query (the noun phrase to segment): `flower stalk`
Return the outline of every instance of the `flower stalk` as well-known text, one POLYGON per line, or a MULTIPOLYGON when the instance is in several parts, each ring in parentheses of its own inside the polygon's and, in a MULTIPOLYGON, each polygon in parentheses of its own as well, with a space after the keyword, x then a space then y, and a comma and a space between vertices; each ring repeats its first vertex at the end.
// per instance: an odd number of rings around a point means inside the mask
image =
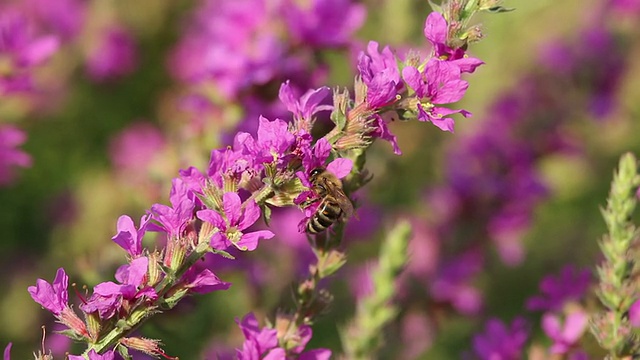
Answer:
POLYGON ((617 171, 614 176, 606 208, 602 209, 602 214, 609 232, 600 240, 599 244, 605 259, 598 267, 597 271, 600 282, 597 294, 605 309, 591 318, 591 331, 604 349, 608 351, 610 359, 623 359, 638 356, 640 352, 640 341, 629 320, 629 312, 631 305, 640 297, 640 289, 636 280, 640 274, 637 255, 633 248, 638 246, 638 229, 631 221, 633 213, 637 204, 636 192, 640 184, 637 159, 632 154, 628 153, 621 157, 617 171))

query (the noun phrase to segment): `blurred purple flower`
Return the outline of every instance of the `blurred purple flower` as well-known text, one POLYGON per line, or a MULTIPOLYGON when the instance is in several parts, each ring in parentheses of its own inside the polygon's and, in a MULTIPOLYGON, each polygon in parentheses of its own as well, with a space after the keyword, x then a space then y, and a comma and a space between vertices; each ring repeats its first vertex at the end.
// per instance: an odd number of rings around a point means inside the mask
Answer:
POLYGON ((14 178, 14 167, 18 166, 23 167, 27 167, 31 166, 32 161, 30 156, 17 148, 26 141, 26 134, 21 130, 11 125, 0 125, 0 185, 8 185, 14 178))
POLYGON ((10 360, 10 354, 12 346, 12 343, 8 343, 4 350, 3 357, 4 360, 10 360))
POLYGON ((284 15, 291 34, 299 43, 316 47, 336 47, 349 45, 355 31, 360 28, 366 17, 366 10, 363 4, 356 4, 351 0, 312 0, 302 5, 297 0, 285 0, 284 15))
POLYGON ((452 63, 432 58, 427 63, 424 72, 420 72, 417 68, 410 66, 405 67, 402 71, 402 75, 408 86, 415 91, 416 95, 420 101, 417 105, 418 120, 423 121, 429 121, 442 130, 453 132, 454 128, 454 123, 453 119, 447 116, 457 113, 459 113, 466 117, 471 115, 467 110, 453 110, 435 105, 452 103, 458 101, 462 98, 468 87, 468 83, 460 78, 460 68, 452 63))
POLYGON ((242 90, 254 85, 264 84, 283 68, 289 64, 284 53, 284 49, 271 22, 280 7, 278 3, 270 4, 263 0, 209 0, 204 2, 195 11, 181 41, 174 51, 170 64, 174 76, 183 81, 195 83, 213 80, 218 90, 227 98, 235 98, 242 90))
POLYGON ((579 301, 586 293, 591 283, 592 278, 590 270, 579 270, 575 267, 571 265, 566 265, 557 276, 551 275, 546 276, 539 284, 540 295, 533 296, 527 300, 526 306, 528 310, 551 311, 559 311, 568 301, 579 301))
POLYGON ((29 71, 33 68, 47 61, 59 49, 59 39, 53 35, 40 35, 34 34, 34 27, 25 14, 16 9, 4 8, 0 12, 0 59, 7 64, 8 68, 4 70, 0 78, 0 94, 6 94, 32 90, 31 75, 29 71))
POLYGON ((113 26, 100 32, 93 48, 89 54, 87 60, 87 70, 89 77, 96 81, 104 81, 124 76, 129 74, 135 70, 137 63, 137 51, 135 42, 132 35, 124 28, 119 26, 113 26))
POLYGON ((632 325, 633 326, 637 328, 640 327, 640 300, 636 300, 630 307, 628 311, 629 313, 629 320, 632 325))
POLYGON ((552 354, 565 354, 572 350, 577 344, 580 339, 587 328, 589 319, 589 315, 581 310, 577 310, 566 314, 563 325, 559 317, 550 313, 544 313, 542 320, 542 328, 546 335, 554 342, 550 350, 552 354))
POLYGON ((640 0, 611 0, 610 6, 621 13, 627 16, 631 15, 634 16, 640 15, 640 0))
POLYGON ((349 289, 356 300, 358 302, 371 294, 375 290, 371 274, 377 266, 376 261, 369 261, 354 268, 349 272, 348 281, 350 285, 349 289))
POLYGON ((416 359, 431 346, 436 336, 436 330, 434 325, 430 320, 427 315, 413 311, 402 317, 401 332, 401 337, 403 344, 402 355, 401 359, 416 359))
POLYGON ((150 165, 166 147, 166 141, 161 131, 155 126, 147 122, 139 121, 130 125, 112 139, 109 146, 109 154, 112 162, 117 169, 128 177, 137 172, 141 172, 141 169, 149 169, 150 165))
POLYGON ((210 223, 220 230, 211 237, 211 246, 215 249, 225 250, 230 246, 234 246, 243 251, 252 251, 256 249, 260 239, 271 239, 274 235, 270 230, 261 230, 244 233, 241 231, 245 230, 255 223, 260 218, 260 209, 254 200, 247 202, 243 208, 242 203, 238 194, 233 192, 228 192, 223 195, 223 207, 224 215, 209 209, 201 210, 197 212, 197 217, 202 220, 210 223))
POLYGON ((441 266, 435 278, 431 283, 430 288, 431 294, 434 300, 438 301, 451 303, 454 308, 459 311, 466 314, 475 314, 480 311, 483 303, 482 293, 471 284, 474 276, 482 270, 483 258, 482 254, 476 251, 469 251, 450 260, 441 266))
POLYGON ((62 40, 66 42, 77 36, 82 29, 85 21, 87 2, 80 0, 24 0, 25 8, 36 18, 38 22, 44 29, 44 31, 51 32, 60 36, 62 40))
POLYGON ((573 86, 578 86, 582 92, 586 94, 585 103, 592 115, 599 119, 603 118, 612 113, 616 110, 617 102, 616 97, 627 66, 620 40, 609 30, 600 23, 596 22, 589 27, 580 31, 579 37, 580 45, 575 44, 564 41, 552 41, 542 49, 541 61, 550 72, 562 76, 555 80, 567 82, 573 86))
POLYGON ((474 336, 473 343, 473 348, 476 355, 482 360, 517 360, 522 359, 522 355, 523 348, 528 338, 528 331, 526 323, 523 318, 517 318, 508 326, 498 319, 492 319, 487 322, 483 333, 474 336))

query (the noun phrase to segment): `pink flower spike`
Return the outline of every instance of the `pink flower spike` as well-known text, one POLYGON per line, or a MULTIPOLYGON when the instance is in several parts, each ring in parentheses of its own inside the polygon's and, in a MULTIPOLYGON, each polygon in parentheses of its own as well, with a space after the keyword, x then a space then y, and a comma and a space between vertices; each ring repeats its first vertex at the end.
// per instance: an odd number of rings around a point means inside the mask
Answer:
POLYGON ((353 167, 353 160, 346 158, 337 158, 327 165, 327 170, 334 174, 339 178, 343 178, 347 176, 351 171, 353 167))

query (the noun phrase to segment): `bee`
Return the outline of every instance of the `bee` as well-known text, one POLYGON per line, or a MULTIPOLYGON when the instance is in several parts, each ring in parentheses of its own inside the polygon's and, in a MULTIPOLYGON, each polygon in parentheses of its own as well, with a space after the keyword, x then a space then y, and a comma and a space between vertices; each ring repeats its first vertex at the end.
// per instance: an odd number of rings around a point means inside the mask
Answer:
POLYGON ((341 181, 335 174, 321 167, 312 170, 309 175, 309 179, 313 190, 321 199, 317 209, 313 216, 311 216, 306 225, 306 231, 311 234, 316 234, 322 232, 339 220, 348 218, 353 214, 354 210, 353 206, 350 200, 343 190, 341 181))

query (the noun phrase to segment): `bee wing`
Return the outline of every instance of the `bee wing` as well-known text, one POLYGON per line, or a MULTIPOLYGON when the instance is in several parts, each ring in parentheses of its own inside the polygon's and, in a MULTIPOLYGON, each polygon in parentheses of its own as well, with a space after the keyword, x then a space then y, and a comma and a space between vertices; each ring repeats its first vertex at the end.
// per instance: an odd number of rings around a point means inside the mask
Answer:
POLYGON ((354 212, 353 204, 349 198, 345 193, 340 185, 336 184, 332 181, 326 180, 325 185, 327 188, 327 192, 332 195, 342 210, 344 214, 345 218, 352 216, 354 212))

